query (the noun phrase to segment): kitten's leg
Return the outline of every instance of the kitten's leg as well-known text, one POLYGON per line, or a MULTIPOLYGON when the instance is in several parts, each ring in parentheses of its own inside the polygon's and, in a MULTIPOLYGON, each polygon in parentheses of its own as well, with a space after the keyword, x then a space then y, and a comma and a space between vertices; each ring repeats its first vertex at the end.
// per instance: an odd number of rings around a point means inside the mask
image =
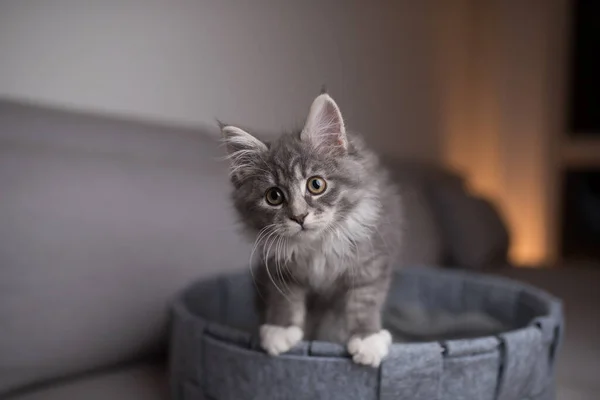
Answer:
POLYGON ((392 339, 391 334, 386 330, 382 330, 381 317, 381 309, 386 296, 390 280, 382 278, 376 282, 357 286, 350 289, 348 293, 346 309, 350 338, 347 344, 347 349, 352 356, 354 362, 375 367, 379 366, 383 358, 388 354, 392 339))
POLYGON ((268 353, 272 355, 277 355, 287 352, 302 340, 304 335, 303 329, 304 325, 306 312, 305 297, 305 291, 297 285, 287 284, 284 291, 280 284, 278 289, 272 285, 269 289, 269 295, 266 303, 265 318, 265 322, 260 328, 261 347, 268 353))

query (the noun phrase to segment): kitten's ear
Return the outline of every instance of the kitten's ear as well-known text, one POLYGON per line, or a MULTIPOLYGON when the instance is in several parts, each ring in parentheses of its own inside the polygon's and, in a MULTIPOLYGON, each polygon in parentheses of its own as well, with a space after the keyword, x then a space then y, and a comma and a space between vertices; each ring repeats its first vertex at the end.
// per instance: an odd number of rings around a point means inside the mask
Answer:
POLYGON ((240 128, 233 126, 219 123, 224 141, 227 149, 228 157, 231 163, 231 170, 232 176, 240 177, 246 171, 250 170, 257 156, 268 150, 267 145, 255 137, 240 128))
POLYGON ((229 125, 221 125, 221 130, 223 137, 223 139, 227 147, 228 154, 231 155, 242 151, 247 152, 257 152, 259 153, 268 150, 267 145, 249 133, 237 127, 229 125))
POLYGON ((322 93, 312 103, 307 120, 301 134, 302 140, 310 140, 319 147, 323 146, 335 150, 340 150, 345 153, 347 150, 348 144, 344 122, 339 107, 331 97, 326 93, 322 93))

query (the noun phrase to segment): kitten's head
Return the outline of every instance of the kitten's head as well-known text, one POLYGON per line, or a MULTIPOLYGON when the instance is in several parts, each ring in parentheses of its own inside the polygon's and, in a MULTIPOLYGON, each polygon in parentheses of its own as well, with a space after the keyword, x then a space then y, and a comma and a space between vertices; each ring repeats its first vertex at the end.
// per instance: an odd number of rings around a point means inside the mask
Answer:
POLYGON ((338 234, 343 222, 354 217, 367 218, 378 211, 373 207, 361 206, 365 199, 373 197, 374 185, 368 178, 368 162, 358 147, 359 143, 348 138, 340 109, 331 97, 324 93, 317 97, 312 104, 304 128, 299 132, 284 134, 272 142, 262 141, 242 129, 229 125, 222 126, 222 131, 231 163, 231 179, 234 187, 233 200, 245 226, 253 231, 301 242, 318 240, 328 233, 338 234))

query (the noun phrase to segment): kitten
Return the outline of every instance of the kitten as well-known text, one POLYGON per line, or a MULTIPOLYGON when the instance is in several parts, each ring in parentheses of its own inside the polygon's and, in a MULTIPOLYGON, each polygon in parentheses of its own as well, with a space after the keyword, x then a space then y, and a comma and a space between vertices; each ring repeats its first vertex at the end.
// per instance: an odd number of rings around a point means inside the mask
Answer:
POLYGON ((347 133, 340 109, 328 93, 321 93, 312 104, 304 128, 299 132, 284 134, 272 142, 261 141, 240 128, 228 125, 221 126, 231 163, 231 180, 234 186, 233 201, 245 228, 255 236, 255 248, 262 256, 254 275, 261 300, 263 324, 260 328, 261 347, 272 356, 285 353, 303 339, 332 341, 345 344, 355 363, 376 367, 387 354, 391 343, 391 334, 382 328, 381 311, 390 284, 392 264, 400 245, 401 203, 399 194, 373 152, 367 149, 361 137, 347 133))

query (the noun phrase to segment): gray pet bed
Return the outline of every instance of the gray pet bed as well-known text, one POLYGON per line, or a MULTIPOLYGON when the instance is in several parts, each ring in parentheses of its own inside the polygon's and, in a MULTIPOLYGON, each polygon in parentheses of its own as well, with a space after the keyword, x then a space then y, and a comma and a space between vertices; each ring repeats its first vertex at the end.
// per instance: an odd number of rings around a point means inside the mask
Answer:
POLYGON ((170 373, 173 398, 177 400, 269 400, 273 399, 340 400, 358 399, 363 400, 547 400, 555 399, 553 365, 563 332, 562 304, 550 295, 536 288, 508 280, 475 274, 430 268, 415 268, 396 273, 383 317, 395 340, 389 355, 378 369, 355 365, 346 353, 344 346, 322 342, 304 342, 285 355, 270 357, 259 348, 256 335, 258 324, 253 298, 253 284, 249 274, 237 274, 199 282, 186 289, 173 306, 170 373), (464 338, 457 338, 456 332, 425 333, 417 325, 423 325, 423 316, 430 316, 431 327, 445 315, 453 315, 456 322, 468 315, 480 315, 470 329, 465 329, 464 338), (420 310, 420 322, 411 321, 415 313, 406 310, 420 310))

